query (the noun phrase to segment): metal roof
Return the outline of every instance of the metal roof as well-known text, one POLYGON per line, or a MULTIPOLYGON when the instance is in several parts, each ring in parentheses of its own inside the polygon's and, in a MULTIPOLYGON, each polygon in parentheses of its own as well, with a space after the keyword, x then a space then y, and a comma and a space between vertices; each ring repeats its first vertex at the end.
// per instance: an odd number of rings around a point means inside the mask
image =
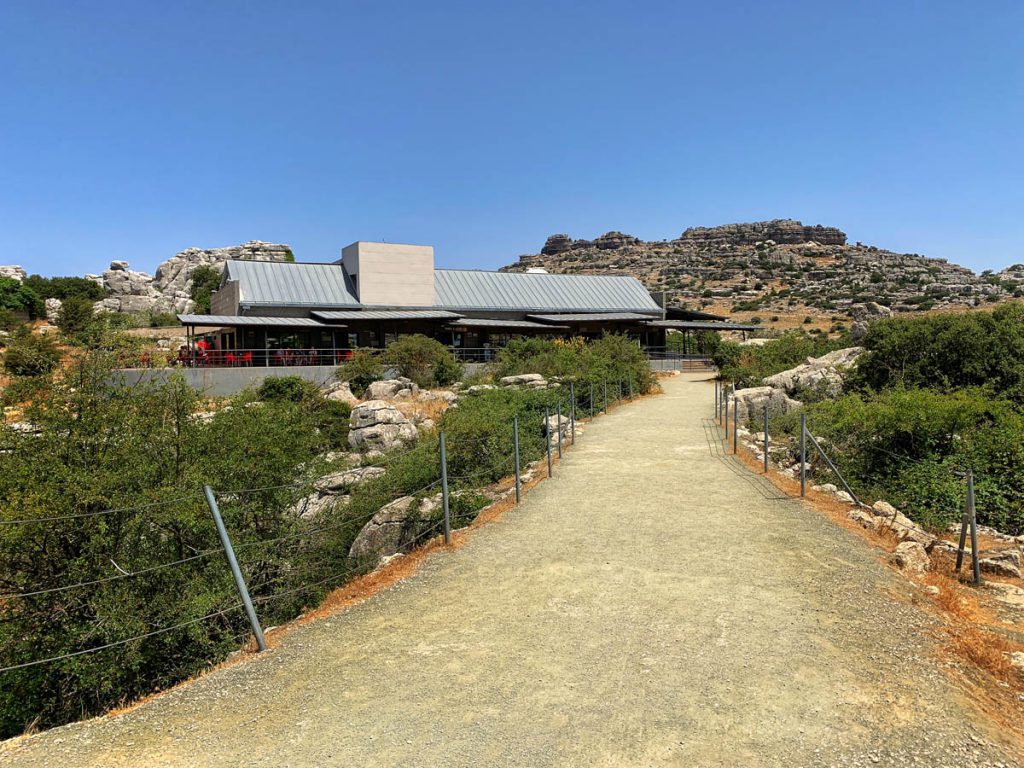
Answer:
POLYGON ((394 320, 417 319, 439 320, 446 319, 455 319, 461 316, 457 313, 441 310, 361 310, 357 311, 315 311, 311 313, 316 318, 327 321, 342 320, 356 321, 363 320, 394 320))
POLYGON ((239 327, 254 326, 291 327, 344 328, 345 326, 334 323, 327 324, 310 318, 246 316, 209 315, 193 314, 178 314, 178 320, 182 325, 191 326, 216 327, 239 327))
POLYGON ((607 321, 635 322, 650 321, 656 319, 653 315, 628 312, 605 312, 603 313, 575 313, 553 314, 532 314, 528 317, 545 322, 596 322, 607 321))
POLYGON ((486 272, 469 270, 435 269, 436 306, 462 310, 528 311, 647 311, 660 313, 661 309, 639 281, 629 276, 486 272))
POLYGON ((750 331, 760 330, 761 326, 726 322, 705 322, 674 320, 656 320, 648 323, 648 325, 656 327, 680 329, 685 330, 708 330, 719 331, 723 330, 750 331))
POLYGON ((525 320, 491 319, 482 318, 460 318, 449 323, 450 326, 521 329, 546 330, 568 329, 568 326, 533 322, 525 320))
POLYGON ((225 279, 239 281, 239 304, 244 305, 265 305, 333 307, 359 306, 359 302, 343 268, 337 264, 270 262, 239 260, 226 261, 225 279))

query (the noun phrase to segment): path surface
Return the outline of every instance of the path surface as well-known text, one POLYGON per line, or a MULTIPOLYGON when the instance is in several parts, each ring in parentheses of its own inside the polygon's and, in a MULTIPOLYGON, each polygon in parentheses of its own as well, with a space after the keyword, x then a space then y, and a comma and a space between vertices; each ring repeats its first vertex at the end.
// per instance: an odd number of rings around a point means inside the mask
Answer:
POLYGON ((617 766, 1020 765, 941 672, 929 633, 930 620, 904 598, 912 587, 881 564, 876 551, 799 503, 777 498, 775 491, 708 447, 712 386, 691 377, 668 380, 664 396, 624 406, 590 426, 549 482, 543 483, 500 522, 481 528, 464 548, 432 556, 419 574, 353 609, 294 631, 269 655, 207 676, 121 716, 68 726, 22 741, 0 757, 0 764, 13 767, 186 766, 617 766))

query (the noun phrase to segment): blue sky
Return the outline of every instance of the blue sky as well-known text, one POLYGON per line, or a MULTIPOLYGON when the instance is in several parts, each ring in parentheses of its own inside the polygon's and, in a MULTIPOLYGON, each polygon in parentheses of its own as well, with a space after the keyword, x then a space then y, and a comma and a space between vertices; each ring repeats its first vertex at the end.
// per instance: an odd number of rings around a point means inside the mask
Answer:
POLYGON ((290 243, 301 261, 334 260, 342 246, 356 239, 433 243, 441 266, 494 268, 538 249, 551 232, 590 238, 614 228, 648 239, 674 238, 687 226, 787 217, 842 227, 853 240, 955 260, 979 270, 1024 260, 1024 2, 620 2, 247 2, 89 3, 5 0, 0 5, 0 232, 3 263, 17 263, 44 274, 83 274, 120 258, 147 270, 187 246, 214 247, 255 239, 290 243))

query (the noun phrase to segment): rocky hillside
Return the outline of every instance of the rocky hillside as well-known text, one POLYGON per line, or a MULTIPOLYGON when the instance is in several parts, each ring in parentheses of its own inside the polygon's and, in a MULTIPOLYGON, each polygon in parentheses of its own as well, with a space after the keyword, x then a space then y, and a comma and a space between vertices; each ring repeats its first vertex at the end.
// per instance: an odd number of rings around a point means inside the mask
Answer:
POLYGON ((849 245, 846 234, 835 227, 808 226, 792 219, 687 229, 675 240, 647 241, 613 230, 593 240, 576 240, 565 234, 551 235, 539 253, 521 256, 517 263, 503 268, 503 272, 542 268, 550 272, 592 274, 616 272, 634 275, 653 291, 666 291, 669 303, 737 312, 801 312, 810 308, 829 314, 844 314, 852 304, 873 300, 899 311, 975 305, 1024 294, 1024 267, 1017 265, 997 274, 978 274, 942 259, 893 252, 858 242, 849 245))

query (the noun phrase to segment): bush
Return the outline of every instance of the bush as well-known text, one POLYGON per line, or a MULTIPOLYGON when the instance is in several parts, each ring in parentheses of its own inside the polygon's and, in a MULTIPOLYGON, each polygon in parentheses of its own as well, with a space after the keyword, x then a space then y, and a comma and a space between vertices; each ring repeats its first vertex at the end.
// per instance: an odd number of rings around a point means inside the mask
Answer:
POLYGON ((88 329, 95 320, 93 300, 76 296, 71 296, 63 301, 57 315, 56 324, 63 334, 70 339, 77 339, 82 333, 88 329))
POLYGON ((273 376, 265 379, 258 387, 256 393, 258 398, 263 401, 268 401, 301 403, 313 401, 320 396, 319 388, 312 382, 297 376, 273 376))
POLYGON ((212 266, 199 266, 191 274, 190 298, 194 301, 194 312, 198 314, 209 314, 211 310, 211 297, 213 292, 219 289, 221 278, 221 272, 212 266))
POLYGON ((422 387, 429 387, 435 383, 450 383, 458 379, 462 372, 462 366, 454 358, 451 352, 441 343, 422 335, 416 334, 402 336, 388 346, 383 354, 383 363, 396 369, 399 376, 409 378, 422 387), (437 381, 438 372, 445 378, 445 382, 437 381))
POLYGON ((338 367, 336 374, 338 380, 348 382, 351 390, 357 397, 361 397, 370 383, 383 379, 384 368, 379 357, 374 351, 366 349, 356 349, 350 359, 338 367))
POLYGON ((556 377, 575 382, 600 384, 604 381, 631 383, 638 394, 651 391, 655 381, 646 358, 635 341, 623 335, 611 334, 590 342, 580 338, 551 340, 535 338, 514 340, 501 350, 493 366, 494 376, 499 377, 528 373, 539 373, 547 377, 556 377))
POLYGON ((50 336, 32 333, 28 327, 22 326, 8 340, 3 362, 6 372, 14 376, 38 376, 48 374, 54 370, 60 362, 61 354, 54 340, 50 336))
POLYGON ((349 431, 351 408, 346 402, 328 400, 324 397, 317 385, 298 376, 280 376, 266 378, 257 389, 256 394, 260 401, 296 403, 303 406, 310 415, 313 423, 330 449, 348 449, 347 439, 349 431))
POLYGON ((31 319, 35 319, 45 315, 45 302, 36 292, 26 285, 12 278, 6 278, 0 277, 0 310, 6 310, 23 313, 31 319))
POLYGON ((43 299, 55 298, 63 301, 70 298, 79 298, 94 301, 102 300, 105 296, 105 291, 102 285, 93 280, 79 276, 57 277, 46 278, 36 274, 27 277, 24 284, 43 299))

